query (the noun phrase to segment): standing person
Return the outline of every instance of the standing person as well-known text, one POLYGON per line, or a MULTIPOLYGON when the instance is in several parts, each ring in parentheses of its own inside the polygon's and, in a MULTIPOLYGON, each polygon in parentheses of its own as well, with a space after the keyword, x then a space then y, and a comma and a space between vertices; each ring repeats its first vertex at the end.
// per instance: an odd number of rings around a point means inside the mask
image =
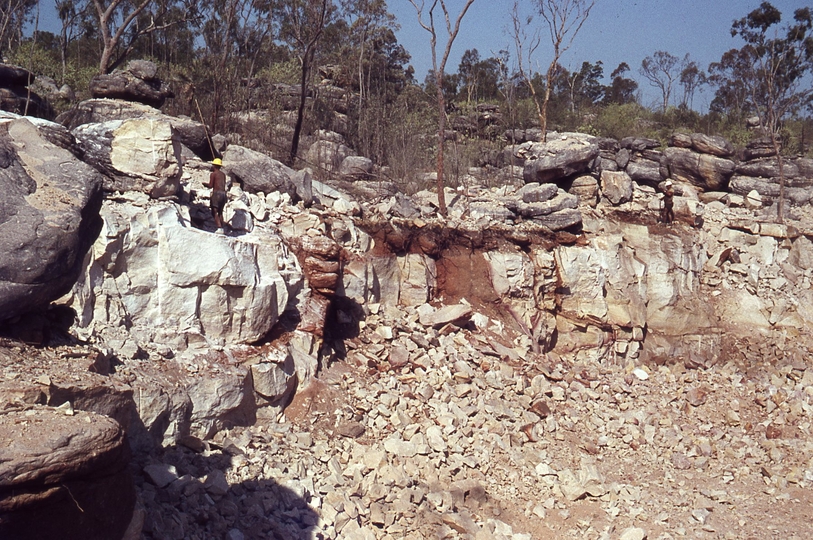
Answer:
POLYGON ((664 195, 660 218, 661 222, 668 224, 672 223, 674 219, 673 201, 674 193, 673 183, 667 179, 663 186, 663 191, 664 195))
POLYGON ((211 162, 213 169, 210 175, 208 184, 205 186, 212 189, 210 200, 210 206, 217 229, 217 232, 222 233, 224 224, 222 212, 227 201, 226 184, 226 174, 221 170, 222 164, 221 158, 216 158, 211 162))

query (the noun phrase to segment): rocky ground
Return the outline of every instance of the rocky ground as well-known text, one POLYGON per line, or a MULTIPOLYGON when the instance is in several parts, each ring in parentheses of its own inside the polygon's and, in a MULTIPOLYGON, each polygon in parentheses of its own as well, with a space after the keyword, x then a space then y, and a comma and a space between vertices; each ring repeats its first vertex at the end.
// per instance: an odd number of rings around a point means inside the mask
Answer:
POLYGON ((346 361, 333 362, 278 418, 260 419, 255 426, 222 433, 211 444, 192 441, 138 465, 137 484, 145 509, 145 538, 358 538, 624 538, 809 538, 813 532, 808 516, 813 506, 813 469, 811 427, 813 372, 808 350, 790 342, 764 346, 745 342, 727 343, 728 357, 705 369, 687 369, 681 364, 641 366, 533 355, 523 337, 516 337, 513 349, 498 345, 508 337, 498 324, 481 329, 448 324, 439 329, 420 324, 418 311, 410 310, 370 316, 360 336, 350 342, 346 361))
MULTIPOLYGON (((533 352, 530 339, 492 306, 400 307, 371 304, 356 336, 334 347, 344 358, 329 363, 285 409, 261 409, 256 424, 219 433, 212 442, 190 438, 155 455, 136 454, 133 464, 145 539, 490 538, 664 539, 669 538, 807 538, 813 536, 809 515, 813 506, 813 438, 811 432, 813 373, 809 345, 802 338, 771 341, 756 335, 751 340, 722 336, 724 355, 689 364, 678 358, 659 359, 659 364, 623 359, 615 344, 563 356, 533 352)), ((0 361, 6 385, 31 379, 46 388, 60 376, 54 362, 80 363, 98 379, 111 370, 125 375, 129 366, 99 366, 100 356, 77 345, 34 348, 6 338, 0 341, 0 361)), ((732 264, 726 263, 703 287, 749 286, 732 264)), ((714 235, 723 214, 732 223, 740 210, 710 207, 703 229, 714 235)), ((198 364, 228 362, 211 354, 192 360, 198 364)), ((793 221, 802 231, 811 229, 806 213, 793 221)), ((674 224, 675 235, 688 225, 674 224)), ((34 396, 24 402, 43 402, 34 396)))

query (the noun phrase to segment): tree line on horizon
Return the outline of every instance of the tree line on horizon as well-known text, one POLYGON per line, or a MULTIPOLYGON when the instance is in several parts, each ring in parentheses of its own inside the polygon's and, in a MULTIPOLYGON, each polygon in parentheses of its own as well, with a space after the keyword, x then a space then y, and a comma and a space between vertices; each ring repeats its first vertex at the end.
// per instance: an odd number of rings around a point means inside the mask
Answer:
MULTIPOLYGON (((571 72, 558 61, 580 28, 566 25, 586 19, 595 0, 526 0, 515 2, 514 32, 507 32, 512 45, 486 58, 476 49, 466 50, 454 71, 444 69, 456 16, 458 26, 472 0, 457 14, 448 11, 445 0, 410 0, 433 41, 431 50, 407 51, 396 39, 397 22, 383 0, 66 0, 55 0, 61 32, 36 31, 39 0, 10 0, 0 7, 0 52, 4 60, 73 87, 79 99, 86 98, 89 81, 94 75, 110 72, 134 58, 153 59, 176 94, 163 110, 200 119, 216 131, 240 134, 255 145, 270 145, 274 153, 292 165, 298 157, 298 141, 319 129, 335 129, 337 104, 341 101, 341 126, 350 145, 376 162, 404 172, 420 164, 429 169, 431 157, 442 151, 445 128, 438 130, 438 121, 472 112, 478 104, 491 103, 501 107, 501 122, 486 135, 496 141, 503 130, 539 127, 581 131, 606 137, 645 136, 664 139, 677 129, 722 135, 742 146, 753 135, 745 129, 745 119, 757 116, 787 154, 809 153, 813 94, 813 15, 809 6, 784 15, 768 2, 733 22, 729 32, 744 42, 704 69, 687 55, 655 50, 635 69, 624 61, 615 67, 587 60, 571 72), (246 126, 246 112, 266 111, 269 117, 287 116, 289 127, 281 134, 267 125, 246 126), (410 62, 411 54, 434 55, 434 67, 423 81, 416 81, 410 62), (641 103, 641 84, 650 84, 660 92, 659 105, 650 109, 641 103), (715 95, 707 113, 693 110, 693 98, 702 87, 715 95), (545 72, 530 69, 530 54, 554 59, 545 72), (575 6, 584 9, 569 20, 554 17, 575 6), (340 98, 327 87, 351 90, 340 98), (442 41, 444 24, 450 38, 442 41)), ((55 104, 64 111, 70 103, 55 104)))

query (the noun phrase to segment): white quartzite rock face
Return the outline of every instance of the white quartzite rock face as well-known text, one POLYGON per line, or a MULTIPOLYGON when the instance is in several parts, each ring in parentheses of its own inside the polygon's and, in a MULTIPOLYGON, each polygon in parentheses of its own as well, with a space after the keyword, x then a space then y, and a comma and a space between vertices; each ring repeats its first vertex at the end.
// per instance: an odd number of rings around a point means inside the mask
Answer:
POLYGON ((285 267, 287 272, 297 269, 294 261, 279 261, 284 250, 274 250, 274 239, 245 235, 238 239, 217 235, 190 227, 184 222, 177 206, 168 203, 155 206, 145 211, 137 207, 120 205, 107 201, 102 210, 105 226, 93 249, 92 259, 88 262, 84 280, 75 287, 74 299, 81 326, 87 328, 96 322, 106 325, 130 324, 147 329, 160 327, 178 334, 200 334, 212 342, 242 343, 255 341, 265 334, 276 321, 288 301, 286 281, 279 271, 285 267))
POLYGON ((85 161, 98 167, 108 173, 104 186, 106 191, 141 191, 155 198, 170 196, 177 194, 180 184, 181 170, 180 164, 181 146, 178 137, 169 121, 160 119, 146 118, 113 120, 97 124, 85 124, 74 129, 72 133, 85 151, 85 161))

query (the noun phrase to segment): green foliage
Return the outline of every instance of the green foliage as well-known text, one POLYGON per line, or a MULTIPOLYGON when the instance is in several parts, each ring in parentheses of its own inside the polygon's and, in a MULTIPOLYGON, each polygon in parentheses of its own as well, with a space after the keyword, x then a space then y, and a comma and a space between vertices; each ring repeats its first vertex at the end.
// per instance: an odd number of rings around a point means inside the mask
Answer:
POLYGON ((27 40, 8 54, 6 59, 7 63, 24 67, 32 71, 37 75, 46 76, 58 81, 61 77, 61 64, 58 57, 55 57, 52 51, 47 50, 39 44, 35 43, 31 40, 27 40))
POLYGON ((649 120, 651 116, 651 112, 644 107, 636 103, 629 103, 625 104, 611 104, 602 109, 592 124, 594 128, 601 136, 619 139, 628 136, 639 134, 640 120, 644 119, 649 120))
POLYGON ((276 62, 258 72, 258 78, 268 83, 273 83, 298 84, 301 74, 299 64, 296 59, 292 58, 286 61, 276 62))

